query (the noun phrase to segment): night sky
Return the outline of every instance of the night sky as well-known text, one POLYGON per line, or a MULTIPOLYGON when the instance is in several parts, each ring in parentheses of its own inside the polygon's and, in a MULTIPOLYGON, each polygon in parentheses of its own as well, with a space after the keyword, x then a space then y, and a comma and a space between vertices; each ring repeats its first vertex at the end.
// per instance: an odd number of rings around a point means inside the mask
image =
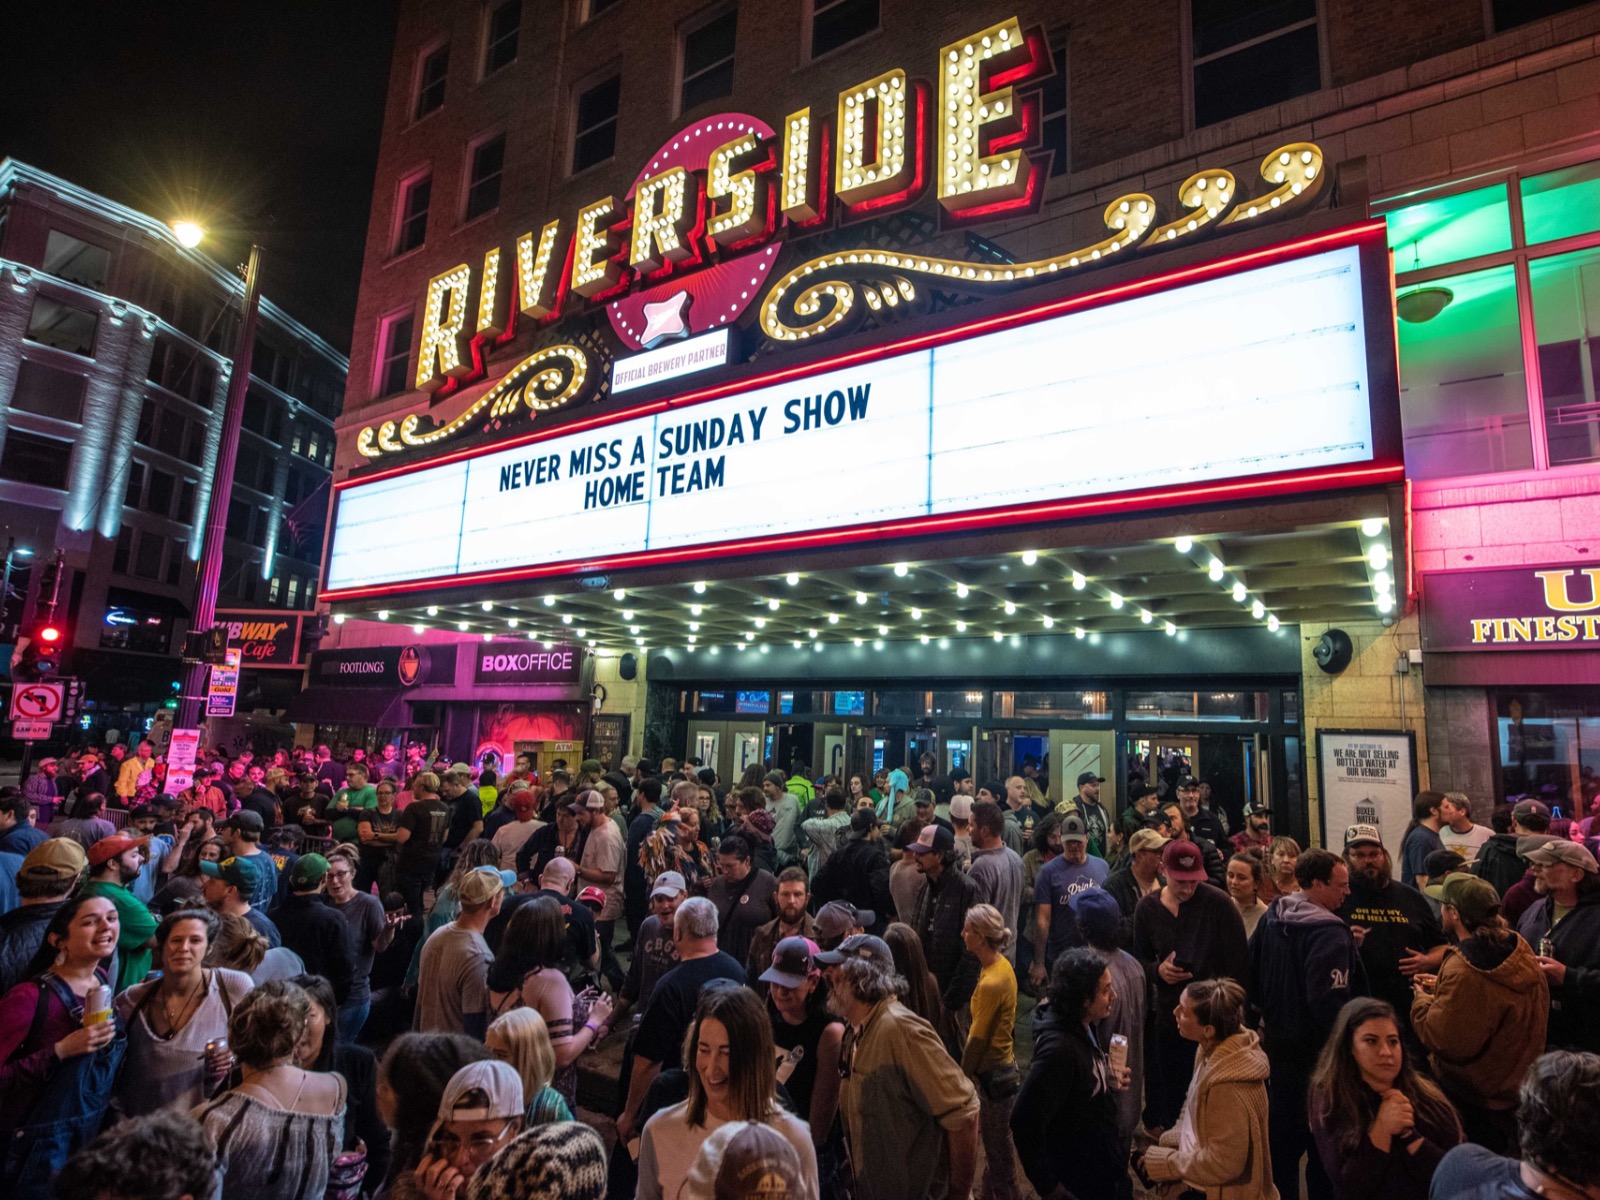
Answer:
POLYGON ((349 347, 398 0, 276 0, 258 5, 210 0, 159 0, 155 3, 63 0, 11 5, 6 18, 7 62, 0 74, 0 157, 12 157, 165 220, 193 211, 220 237, 205 248, 226 265, 242 262, 252 236, 265 246, 263 293, 343 351, 349 347))

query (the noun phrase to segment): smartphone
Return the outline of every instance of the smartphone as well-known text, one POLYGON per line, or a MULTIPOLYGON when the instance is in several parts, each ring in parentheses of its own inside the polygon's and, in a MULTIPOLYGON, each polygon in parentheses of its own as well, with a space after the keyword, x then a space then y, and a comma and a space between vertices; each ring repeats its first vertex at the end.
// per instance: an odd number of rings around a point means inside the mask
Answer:
POLYGON ((1192 963, 1187 960, 1178 958, 1174 958, 1172 964, 1175 969, 1192 974, 1194 969, 1192 963))

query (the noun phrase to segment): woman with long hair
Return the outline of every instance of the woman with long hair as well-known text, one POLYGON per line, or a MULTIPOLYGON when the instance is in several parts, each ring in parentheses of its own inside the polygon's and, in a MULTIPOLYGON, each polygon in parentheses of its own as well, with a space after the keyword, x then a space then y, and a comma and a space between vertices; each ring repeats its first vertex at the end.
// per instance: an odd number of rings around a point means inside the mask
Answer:
POLYGON ((182 849, 176 869, 172 872, 150 901, 151 910, 158 914, 165 914, 183 907, 203 904, 202 877, 200 863, 204 861, 215 863, 227 856, 226 844, 218 837, 204 836, 201 831, 209 828, 201 817, 192 813, 186 820, 190 823, 190 834, 182 849))
POLYGON ((1321 1161, 1339 1200, 1426 1200, 1434 1171, 1446 1151, 1462 1141, 1463 1134, 1455 1109, 1436 1084, 1413 1071, 1392 1005, 1376 998, 1357 998, 1346 1003, 1335 1021, 1312 1078, 1309 1093, 1311 1127, 1321 1161))
POLYGON ((311 1001, 306 1027, 296 1048, 295 1060, 305 1071, 336 1072, 346 1080, 349 1105, 343 1131, 342 1152, 335 1160, 332 1170, 339 1187, 350 1188, 369 1180, 375 1185, 386 1176, 390 1155, 390 1136, 378 1109, 376 1097, 377 1059, 371 1050, 361 1045, 336 1041, 338 1007, 330 981, 320 976, 301 974, 290 981, 303 989, 311 1001))
POLYGON ((565 1098, 550 1085, 555 1073, 556 1059, 546 1024, 536 1008, 518 1007, 502 1014, 488 1027, 485 1043, 495 1057, 516 1069, 522 1081, 526 1106, 525 1127, 575 1120, 565 1098))
POLYGON ((886 928, 883 939, 890 949, 894 959, 896 974, 905 980, 906 990, 899 998, 903 1005, 928 1022, 939 1035, 954 1059, 959 1062, 962 1056, 963 1046, 954 1018, 943 1006, 937 981, 928 966, 920 938, 912 927, 900 922, 893 922, 886 928))
POLYGON ((114 1100, 121 1115, 134 1118, 172 1105, 187 1110, 207 1100, 232 1068, 230 1052, 213 1048, 213 1042, 227 1038, 231 1012, 254 985, 248 973, 223 967, 207 967, 204 963, 222 928, 218 916, 206 908, 182 908, 165 917, 154 935, 160 978, 135 985, 117 997, 117 1012, 128 1033, 128 1053, 114 1100))
POLYGON ((6 1148, 0 1175, 6 1197, 45 1197, 50 1177, 70 1155, 97 1135, 126 1046, 110 1005, 98 1021, 85 1009, 93 989, 110 987, 111 979, 99 964, 115 951, 120 930, 117 910, 108 898, 80 893, 62 903, 46 927, 43 941, 24 973, 24 980, 0 998, 0 1133, 6 1148))
POLYGON ((552 896, 540 896, 518 908, 505 928, 499 954, 489 968, 488 983, 491 1015, 497 1017, 522 1005, 537 1010, 547 1026, 555 1059, 555 1072, 552 1084, 571 1108, 576 1106, 577 1062, 582 1053, 601 1041, 611 1018, 612 1002, 609 996, 593 996, 588 992, 575 994, 563 971, 569 948, 561 907, 552 896))
POLYGON ((783 1134, 800 1160, 803 1184, 801 1194, 791 1200, 819 1200, 817 1161, 808 1124, 779 1107, 776 1097, 774 1042, 765 1008, 753 990, 724 981, 715 981, 701 990, 696 1013, 683 1042, 683 1059, 688 1069, 689 1099, 658 1112, 643 1126, 636 1200, 675 1200, 707 1137, 725 1123, 756 1120, 783 1134))
POLYGON ((985 1147, 986 1167, 982 1188, 983 1200, 1011 1200, 1018 1196, 1009 1127, 1013 1104, 1020 1082, 1014 1054, 1014 1031, 1018 993, 1015 973, 1004 953, 1015 937, 997 908, 987 904, 977 904, 967 911, 962 931, 963 943, 980 963, 980 976, 970 1002, 971 1026, 961 1061, 962 1070, 976 1083, 980 1107, 980 1129, 985 1147))
POLYGON ((392 1131, 389 1170, 374 1194, 384 1196, 401 1175, 414 1171, 424 1156, 445 1087, 460 1067, 493 1056, 483 1043, 458 1033, 414 1033, 404 1033, 391 1044, 379 1065, 376 1090, 377 1108, 386 1127, 392 1131))
POLYGON ((1191 981, 1181 994, 1175 1014, 1180 1035, 1198 1044, 1195 1068, 1179 1119, 1144 1155, 1143 1168, 1154 1181, 1181 1181, 1204 1192, 1207 1200, 1280 1200, 1273 1182, 1268 1141, 1266 1080, 1270 1069, 1256 1033, 1244 1028, 1245 990, 1230 978, 1191 981))

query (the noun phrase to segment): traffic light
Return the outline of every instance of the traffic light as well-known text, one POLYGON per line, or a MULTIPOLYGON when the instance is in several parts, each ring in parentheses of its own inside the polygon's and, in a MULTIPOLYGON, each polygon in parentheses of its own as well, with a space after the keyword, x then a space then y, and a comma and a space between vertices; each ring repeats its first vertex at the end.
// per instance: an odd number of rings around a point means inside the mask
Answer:
POLYGON ((42 622, 31 629, 27 635, 19 639, 19 656, 14 665, 14 676, 24 681, 44 681, 54 678, 59 671, 61 656, 65 646, 65 633, 61 626, 52 622, 42 622))
POLYGON ((307 657, 317 651, 329 628, 329 618, 326 614, 306 615, 302 626, 299 650, 302 657, 307 657))

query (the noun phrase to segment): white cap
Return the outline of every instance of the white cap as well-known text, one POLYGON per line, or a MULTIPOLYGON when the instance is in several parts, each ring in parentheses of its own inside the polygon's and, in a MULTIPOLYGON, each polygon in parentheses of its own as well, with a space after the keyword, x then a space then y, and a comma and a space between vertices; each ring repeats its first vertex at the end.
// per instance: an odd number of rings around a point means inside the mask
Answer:
POLYGON ((441 1097, 437 1118, 439 1123, 507 1119, 524 1116, 525 1112, 521 1079, 516 1070, 507 1063, 494 1059, 487 1059, 470 1063, 462 1067, 451 1077, 441 1097))
POLYGON ((972 814, 973 802, 972 798, 965 795, 956 795, 949 801, 949 816, 954 820, 969 821, 972 814))

